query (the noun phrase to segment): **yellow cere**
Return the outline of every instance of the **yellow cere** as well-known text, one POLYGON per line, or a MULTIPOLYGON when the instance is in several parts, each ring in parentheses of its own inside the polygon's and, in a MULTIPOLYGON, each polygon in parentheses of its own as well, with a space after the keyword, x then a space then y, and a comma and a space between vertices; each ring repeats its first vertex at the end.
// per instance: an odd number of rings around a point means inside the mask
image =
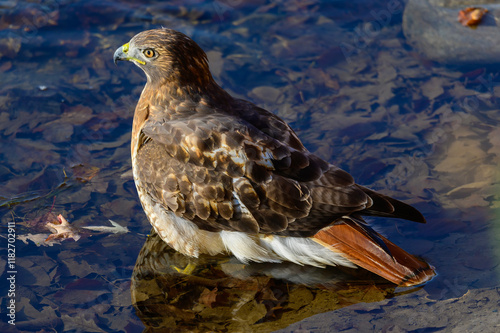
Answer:
POLYGON ((143 65, 144 65, 147 63, 143 61, 133 57, 129 58, 143 65))
MULTIPOLYGON (((143 65, 144 65, 147 63, 134 57, 127 57, 127 60, 132 60, 137 62, 143 65)), ((129 43, 127 43, 122 46, 122 50, 124 53, 128 53, 129 49, 129 43)))

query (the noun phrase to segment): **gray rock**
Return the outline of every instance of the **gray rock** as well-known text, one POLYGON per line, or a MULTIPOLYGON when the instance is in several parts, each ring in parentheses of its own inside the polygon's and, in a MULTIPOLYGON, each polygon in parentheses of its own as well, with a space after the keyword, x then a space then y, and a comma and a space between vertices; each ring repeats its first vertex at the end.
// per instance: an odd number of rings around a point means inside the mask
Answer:
POLYGON ((489 64, 500 63, 500 1, 484 0, 409 0, 403 15, 403 31, 409 43, 429 59, 443 63, 454 64, 489 64), (471 6, 488 8, 488 12, 476 29, 462 26, 457 19, 459 10, 471 6))
POLYGON ((276 333, 303 332, 403 332, 449 332, 453 333, 474 332, 495 333, 500 331, 500 312, 498 311, 500 303, 500 291, 496 288, 473 289, 468 291, 462 296, 444 300, 433 300, 427 297, 418 298, 408 295, 402 296, 394 299, 371 303, 360 303, 332 312, 328 312, 310 317, 300 322, 295 323, 284 329, 273 332, 276 333))
POLYGON ((474 0, 429 0, 429 1, 432 5, 437 6, 451 8, 463 8, 461 7, 467 8, 465 7, 481 6, 487 4, 497 4, 500 2, 497 0, 480 0, 482 1, 474 0))

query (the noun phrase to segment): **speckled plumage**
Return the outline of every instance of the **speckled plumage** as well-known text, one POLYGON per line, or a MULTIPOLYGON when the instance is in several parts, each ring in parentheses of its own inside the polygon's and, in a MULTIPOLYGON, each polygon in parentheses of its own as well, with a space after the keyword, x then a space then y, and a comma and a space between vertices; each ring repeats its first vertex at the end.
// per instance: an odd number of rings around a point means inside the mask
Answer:
MULTIPOLYGON (((354 249, 327 242, 335 226, 346 225, 359 226, 351 236, 377 251, 381 250, 391 257, 391 253, 382 238, 362 221, 361 215, 400 217, 419 222, 425 222, 423 216, 410 206, 357 185, 349 174, 307 151, 291 128, 281 119, 249 102, 233 98, 215 83, 210 73, 205 53, 187 36, 170 29, 158 29, 140 33, 115 53, 115 60, 130 60, 146 72, 147 82, 135 111, 132 138, 132 160, 134 177, 141 202, 151 223, 161 237, 179 252, 194 256, 204 253, 230 252, 243 261, 274 261, 285 260, 318 266, 339 264, 353 266, 352 262, 378 273, 368 264, 364 266, 348 252, 354 249), (146 50, 153 50, 155 57, 145 57, 146 50)), ((417 272, 411 283, 408 277, 393 279, 394 283, 419 284, 434 275, 431 267, 420 261, 424 275, 417 272)))

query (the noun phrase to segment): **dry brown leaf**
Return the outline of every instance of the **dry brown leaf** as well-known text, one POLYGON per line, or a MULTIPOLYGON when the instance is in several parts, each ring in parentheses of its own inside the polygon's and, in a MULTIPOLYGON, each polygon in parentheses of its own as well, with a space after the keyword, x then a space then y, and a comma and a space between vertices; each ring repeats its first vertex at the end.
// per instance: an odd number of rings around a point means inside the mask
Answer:
POLYGON ((16 57, 21 48, 21 38, 17 38, 10 37, 6 38, 0 38, 0 45, 2 45, 2 47, 0 51, 0 58, 4 57, 4 56, 12 59, 16 57))
POLYGON ((457 173, 477 165, 478 161, 483 161, 487 154, 481 149, 481 143, 479 140, 465 139, 464 140, 454 141, 448 149, 446 158, 434 167, 434 171, 443 172, 457 173))
POLYGON ((462 209, 467 209, 473 207, 488 207, 491 203, 485 199, 484 195, 483 195, 479 193, 475 193, 467 197, 458 199, 452 199, 448 201, 443 199, 443 207, 459 207, 462 209))
POLYGON ((5 62, 1 65, 0 66, 0 72, 5 72, 12 68, 12 63, 11 61, 7 61, 5 62))
POLYGON ((84 315, 80 315, 70 316, 65 314, 60 317, 64 323, 65 330, 71 330, 82 331, 82 329, 87 332, 96 332, 101 333, 101 332, 105 333, 105 331, 98 327, 96 323, 94 318, 87 319, 84 315))
POLYGON ((222 72, 224 63, 224 59, 222 57, 222 52, 213 50, 206 52, 210 65, 210 69, 212 74, 215 78, 219 79, 222 72))
POLYGON ((281 91, 277 88, 270 86, 262 86, 254 88, 249 95, 250 97, 259 99, 266 103, 276 103, 277 99, 281 96, 281 91))
POLYGON ((87 106, 83 105, 77 105, 67 108, 63 114, 60 121, 69 123, 73 125, 82 125, 93 117, 93 112, 91 108, 87 106))
POLYGON ((73 173, 76 179, 77 180, 83 183, 85 183, 89 181, 94 177, 95 177, 100 170, 100 168, 93 166, 87 166, 82 164, 78 164, 71 167, 73 171, 73 173))
POLYGON ((490 143, 492 146, 493 147, 488 150, 488 153, 493 153, 497 155, 497 158, 500 154, 500 128, 495 128, 488 134, 488 138, 490 143))
POLYGON ((484 16, 488 11, 487 9, 479 7, 469 7, 465 9, 460 11, 458 15, 458 21, 464 26, 472 27, 476 27, 482 20, 484 16))
POLYGON ((200 303, 211 308, 212 308, 214 303, 216 302, 218 288, 216 286, 214 289, 210 291, 209 289, 205 288, 201 294, 199 300, 200 303))
POLYGON ((81 238, 76 228, 70 225, 64 217, 60 213, 57 217, 58 221, 50 222, 49 221, 46 225, 53 233, 44 241, 48 242, 52 241, 56 239, 64 239, 71 238, 77 241, 81 238))
POLYGON ((62 123, 46 128, 43 133, 43 136, 45 140, 56 143, 67 142, 74 133, 74 126, 68 123, 62 123))
POLYGON ((274 293, 269 286, 265 286, 260 292, 261 293, 261 297, 259 297, 263 300, 266 300, 277 301, 276 297, 275 297, 274 293))
POLYGON ((485 180, 487 181, 479 181, 459 186, 446 193, 445 195, 452 195, 459 192, 463 192, 467 190, 472 192, 472 191, 485 188, 486 187, 491 186, 493 182, 491 179, 491 181, 485 180))
POLYGON ((431 79, 426 82, 421 86, 422 94, 430 100, 432 100, 441 95, 444 93, 443 85, 447 82, 450 81, 443 78, 436 77, 432 77, 431 79))

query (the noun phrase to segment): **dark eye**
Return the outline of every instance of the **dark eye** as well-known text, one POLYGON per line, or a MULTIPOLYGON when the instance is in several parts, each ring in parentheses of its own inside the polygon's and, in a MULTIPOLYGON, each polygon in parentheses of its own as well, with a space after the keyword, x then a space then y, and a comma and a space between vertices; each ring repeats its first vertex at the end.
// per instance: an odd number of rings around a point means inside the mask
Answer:
POLYGON ((151 49, 147 49, 143 51, 143 53, 147 58, 151 58, 155 56, 155 51, 151 49))

